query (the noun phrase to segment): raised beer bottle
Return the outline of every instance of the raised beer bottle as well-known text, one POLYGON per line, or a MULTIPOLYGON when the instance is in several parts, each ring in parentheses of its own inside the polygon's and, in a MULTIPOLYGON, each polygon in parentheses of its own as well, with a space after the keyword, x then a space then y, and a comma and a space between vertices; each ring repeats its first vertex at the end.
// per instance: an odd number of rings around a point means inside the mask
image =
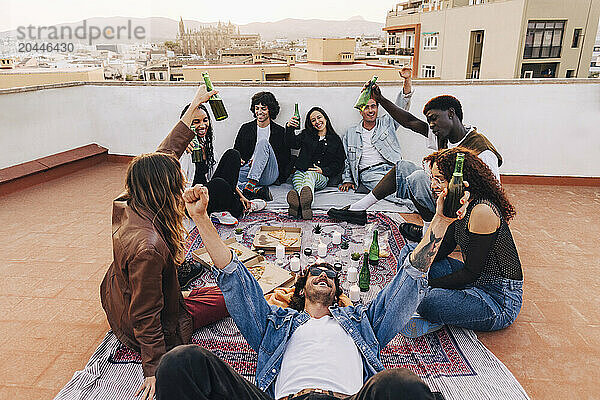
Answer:
MULTIPOLYGON (((226 119, 228 115, 224 105, 223 101, 219 95, 215 94, 216 95, 211 96, 209 100, 210 107, 211 107, 215 120, 220 121, 226 119)), ((212 91, 213 89, 212 83, 207 72, 203 72, 202 74, 206 87, 207 91, 212 91)))
POLYGON ((192 162, 197 163, 201 162, 203 159, 202 149, 200 145, 199 141, 196 134, 192 140, 192 143, 193 147, 191 155, 192 157, 192 162))
POLYGON ((451 180, 448 185, 448 192, 444 202, 443 215, 449 218, 458 218, 456 213, 461 206, 460 201, 464 194, 463 175, 463 169, 464 153, 457 153, 454 172, 451 180))
POLYGON ((378 231, 374 229, 373 236, 373 237, 369 252, 369 264, 374 265, 372 266, 377 266, 379 261, 379 254, 378 235, 378 231))
POLYGON ((376 81, 378 77, 377 76, 373 76, 371 80, 367 85, 363 91, 361 93, 354 107, 360 111, 363 111, 368 101, 370 100, 371 96, 371 90, 373 85, 376 81))
MULTIPOLYGON (((297 120, 300 125, 300 118, 299 107, 298 103, 295 103, 295 109, 294 116, 297 120)), ((298 129, 300 128, 296 128, 294 129, 298 129)))
POLYGON ((369 267, 368 260, 369 257, 367 252, 365 252, 364 255, 363 260, 363 264, 359 274, 359 287, 361 292, 368 292, 370 287, 370 271, 369 267))

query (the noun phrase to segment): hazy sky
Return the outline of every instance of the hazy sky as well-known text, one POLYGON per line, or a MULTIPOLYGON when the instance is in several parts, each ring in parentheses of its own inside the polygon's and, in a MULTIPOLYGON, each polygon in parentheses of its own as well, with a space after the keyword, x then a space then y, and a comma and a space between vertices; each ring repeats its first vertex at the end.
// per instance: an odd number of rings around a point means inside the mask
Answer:
POLYGON ((18 26, 37 25, 49 25, 65 22, 76 22, 89 17, 112 16, 142 17, 159 16, 179 19, 180 15, 187 19, 192 19, 204 22, 211 22, 219 20, 242 24, 250 22, 261 22, 274 21, 289 17, 343 20, 359 14, 368 20, 384 23, 387 10, 392 9, 396 2, 395 0, 248 0, 218 0, 214 1, 200 0, 103 0, 96 1, 39 0, 0 0, 0 31, 14 29, 18 26))

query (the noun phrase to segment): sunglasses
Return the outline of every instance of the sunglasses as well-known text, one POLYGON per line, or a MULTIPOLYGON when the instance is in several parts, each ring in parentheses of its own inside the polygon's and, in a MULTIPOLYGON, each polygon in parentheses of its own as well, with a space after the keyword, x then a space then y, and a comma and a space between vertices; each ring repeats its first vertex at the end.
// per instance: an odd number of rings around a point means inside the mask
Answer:
POLYGON ((333 270, 327 268, 323 268, 314 266, 309 268, 309 271, 312 276, 319 276, 324 272, 328 278, 333 279, 337 276, 337 272, 333 270))

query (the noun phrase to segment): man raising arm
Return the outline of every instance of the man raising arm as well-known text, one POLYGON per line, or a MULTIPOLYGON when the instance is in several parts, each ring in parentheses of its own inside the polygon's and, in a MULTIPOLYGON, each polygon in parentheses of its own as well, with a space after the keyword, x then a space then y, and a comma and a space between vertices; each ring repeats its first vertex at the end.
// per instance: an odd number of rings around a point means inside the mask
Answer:
MULTIPOLYGON (((385 370, 380 359, 380 350, 402 329, 428 291, 426 275, 432 258, 428 255, 439 247, 439 241, 433 240, 431 244, 424 243, 414 256, 414 267, 407 257, 397 276, 367 305, 338 307, 339 297, 342 292, 337 274, 331 265, 324 263, 312 265, 297 281, 289 309, 268 305, 258 283, 247 269, 230 251, 221 240, 205 212, 209 194, 204 187, 197 186, 185 192, 184 198, 189 213, 198 226, 199 232, 216 268, 214 272, 231 316, 250 346, 258 353, 255 385, 250 383, 212 353, 197 346, 187 346, 176 350, 163 357, 157 373, 158 399, 179 398, 210 399, 214 398, 273 399, 305 399, 313 393, 319 393, 321 399, 433 399, 432 393, 414 373, 404 369, 385 370)), ((442 235, 447 221, 442 220, 434 225, 434 237, 442 235)))

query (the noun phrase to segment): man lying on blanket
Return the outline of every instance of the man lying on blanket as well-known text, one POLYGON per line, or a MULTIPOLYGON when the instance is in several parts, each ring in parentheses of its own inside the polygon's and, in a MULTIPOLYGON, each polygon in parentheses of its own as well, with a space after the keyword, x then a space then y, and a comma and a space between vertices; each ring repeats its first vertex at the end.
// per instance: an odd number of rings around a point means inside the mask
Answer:
MULTIPOLYGON (((380 350, 397 335, 415 311, 428 290, 427 273, 439 246, 446 228, 454 220, 443 217, 441 210, 435 217, 426 236, 404 263, 395 277, 368 305, 338 307, 341 290, 337 274, 330 265, 325 263, 312 265, 298 280, 289 308, 270 306, 265 299, 258 282, 221 240, 206 211, 209 198, 206 187, 197 185, 183 193, 187 210, 197 226, 204 244, 214 263, 217 282, 223 293, 228 310, 245 339, 258 354, 255 386, 212 353, 196 345, 180 346, 163 356, 156 373, 158 399, 258 399, 262 400, 283 399, 435 399, 434 395, 423 381, 411 371, 402 368, 385 370, 380 359, 380 350)), ((443 210, 444 192, 438 200, 438 209, 443 210)), ((468 195, 462 200, 467 203, 468 195)))

